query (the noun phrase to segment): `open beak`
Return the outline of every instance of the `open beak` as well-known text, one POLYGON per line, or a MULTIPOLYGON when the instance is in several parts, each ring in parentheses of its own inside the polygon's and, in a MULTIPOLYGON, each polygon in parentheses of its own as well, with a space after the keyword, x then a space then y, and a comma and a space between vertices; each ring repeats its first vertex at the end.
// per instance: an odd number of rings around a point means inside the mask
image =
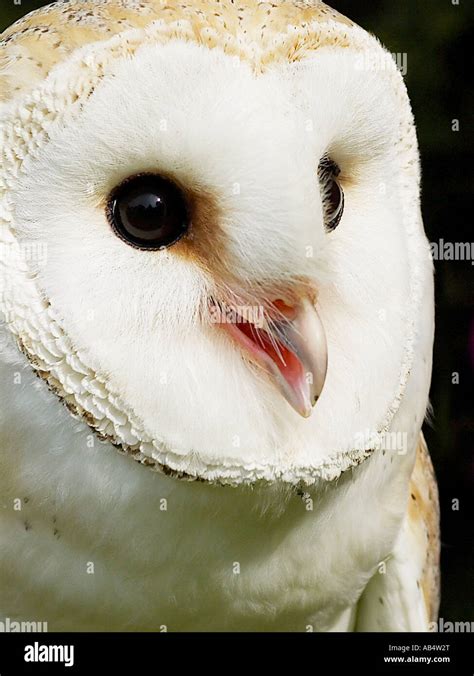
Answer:
POLYGON ((236 313, 233 321, 221 324, 254 362, 266 371, 277 388, 293 409, 305 418, 309 416, 322 391, 327 371, 327 347, 324 329, 314 304, 306 296, 291 306, 277 299, 273 304, 276 312, 271 314, 262 325, 236 313))

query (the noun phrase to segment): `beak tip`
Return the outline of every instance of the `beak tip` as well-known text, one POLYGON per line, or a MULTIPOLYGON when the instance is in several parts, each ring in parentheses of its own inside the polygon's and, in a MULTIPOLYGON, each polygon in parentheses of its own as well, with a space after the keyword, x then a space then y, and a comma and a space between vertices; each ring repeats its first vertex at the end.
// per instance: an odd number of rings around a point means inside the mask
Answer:
POLYGON ((308 419, 311 415, 313 411, 313 408, 314 404, 310 405, 309 401, 303 405, 299 406, 295 406, 294 409, 300 416, 306 419, 308 419))
POLYGON ((311 397, 307 399, 299 406, 294 407, 297 413, 306 419, 310 417, 316 404, 320 398, 320 394, 311 394, 311 397))

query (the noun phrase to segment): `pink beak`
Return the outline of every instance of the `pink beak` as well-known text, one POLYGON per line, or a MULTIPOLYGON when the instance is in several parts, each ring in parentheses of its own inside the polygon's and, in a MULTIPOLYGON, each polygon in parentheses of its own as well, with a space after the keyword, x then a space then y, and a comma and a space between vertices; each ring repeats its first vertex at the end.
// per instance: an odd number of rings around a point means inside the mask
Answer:
POLYGON ((273 318, 262 328, 246 318, 236 317, 236 321, 221 324, 238 344, 242 347, 250 359, 266 371, 277 388, 294 410, 304 417, 309 417, 322 391, 327 371, 327 344, 323 326, 314 304, 306 296, 294 306, 289 306, 285 302, 278 300, 273 303, 278 316, 273 318))

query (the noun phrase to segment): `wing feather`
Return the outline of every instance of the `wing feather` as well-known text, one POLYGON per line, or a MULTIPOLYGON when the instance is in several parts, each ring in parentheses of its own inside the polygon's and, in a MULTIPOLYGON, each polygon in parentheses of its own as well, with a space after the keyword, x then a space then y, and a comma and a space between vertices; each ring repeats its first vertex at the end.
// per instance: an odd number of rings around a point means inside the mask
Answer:
POLYGON ((432 462, 423 436, 421 433, 417 451, 417 457, 410 484, 410 492, 407 516, 409 523, 415 534, 419 545, 425 552, 420 582, 429 622, 436 621, 439 607, 440 591, 439 560, 440 556, 439 505, 438 490, 432 462))
POLYGON ((430 457, 422 434, 420 434, 415 463, 410 482, 406 513, 392 553, 370 580, 358 604, 356 631, 426 631, 430 629, 429 623, 436 621, 439 605, 439 557, 440 551, 438 490, 430 457))

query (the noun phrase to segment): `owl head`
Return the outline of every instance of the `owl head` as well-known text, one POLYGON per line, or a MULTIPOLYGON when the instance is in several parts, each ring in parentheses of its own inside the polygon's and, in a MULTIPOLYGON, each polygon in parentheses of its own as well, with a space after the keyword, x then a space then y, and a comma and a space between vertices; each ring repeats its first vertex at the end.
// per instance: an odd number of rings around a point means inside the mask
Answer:
POLYGON ((415 131, 403 80, 393 60, 376 39, 321 2, 189 1, 69 0, 35 11, 6 31, 0 44, 2 161, 0 179, 1 306, 10 330, 36 371, 67 406, 100 436, 147 466, 181 477, 228 483, 332 479, 374 451, 378 437, 410 414, 418 427, 426 405, 430 368, 417 363, 431 343, 431 269, 419 208, 419 166, 415 131))

